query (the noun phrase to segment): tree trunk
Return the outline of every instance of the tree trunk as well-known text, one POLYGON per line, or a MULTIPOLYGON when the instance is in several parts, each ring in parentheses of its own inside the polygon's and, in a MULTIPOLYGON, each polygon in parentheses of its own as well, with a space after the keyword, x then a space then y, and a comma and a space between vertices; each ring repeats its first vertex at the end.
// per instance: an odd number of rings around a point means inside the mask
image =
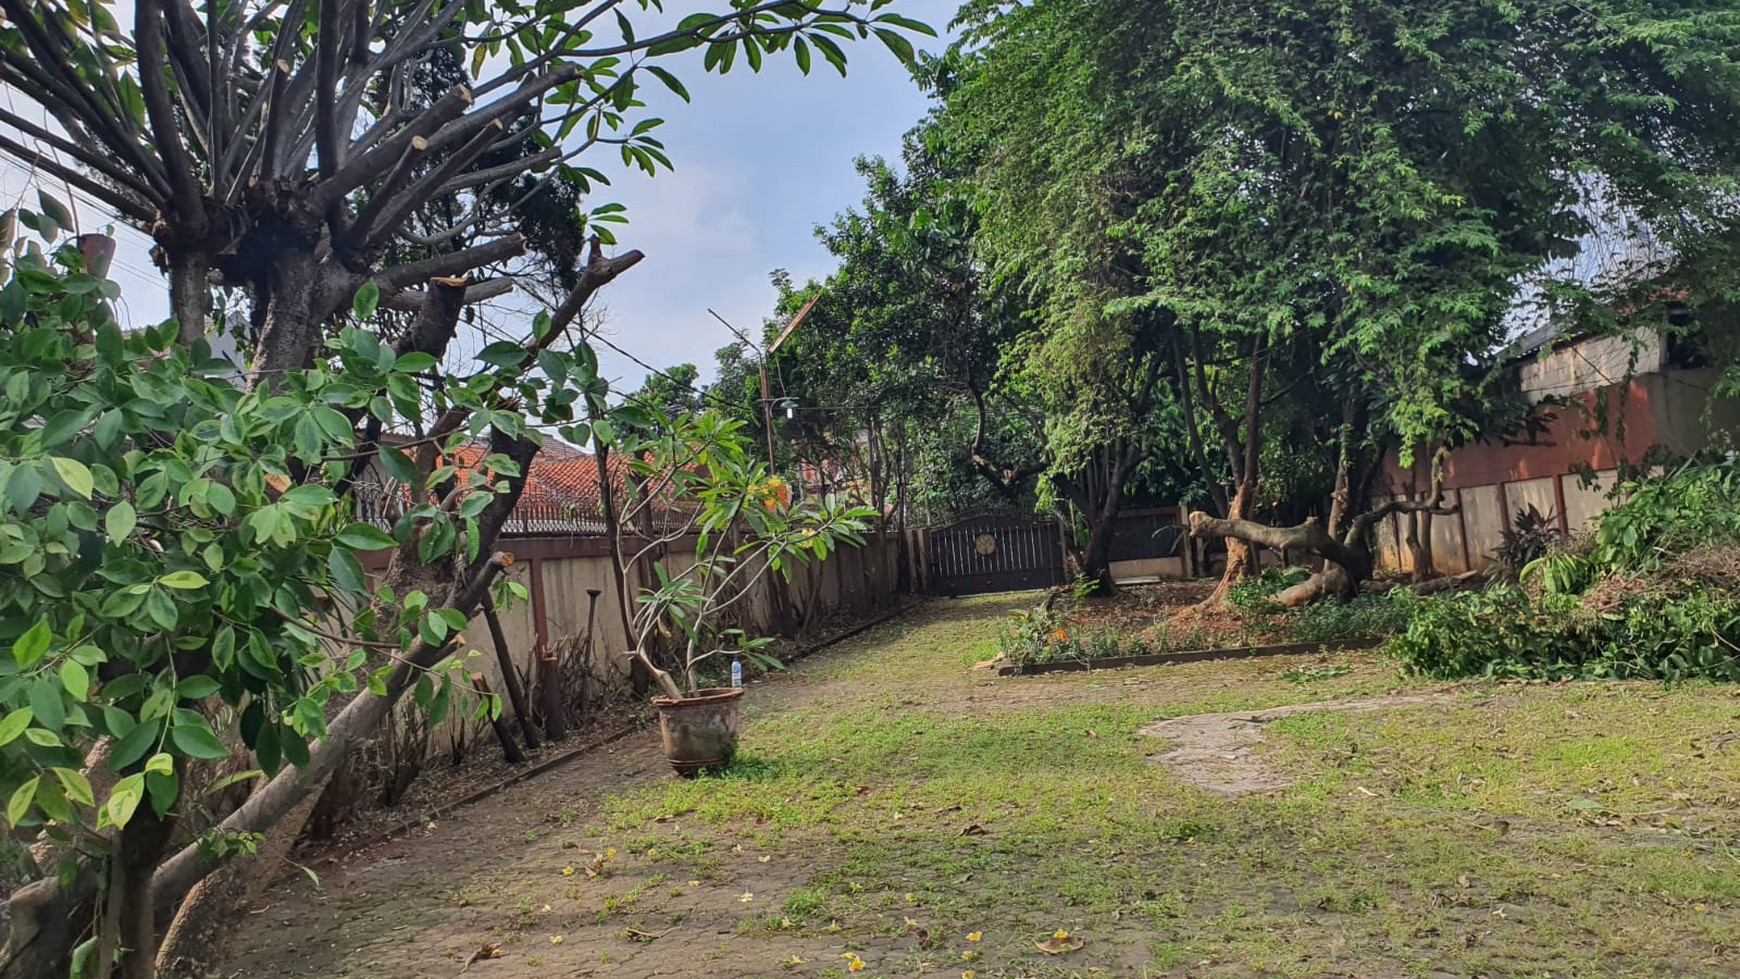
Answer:
POLYGON ((150 899, 153 875, 171 838, 173 820, 162 818, 147 803, 142 805, 119 835, 119 846, 111 866, 111 874, 118 876, 110 890, 110 900, 120 900, 118 937, 122 954, 117 974, 120 979, 153 979, 155 970, 156 933, 154 908, 150 899))
MULTIPOLYGON (((156 961, 159 979, 207 979, 221 968, 227 946, 226 937, 237 915, 260 898, 266 887, 278 877, 281 865, 293 849, 298 836, 290 833, 268 833, 252 857, 233 859, 195 885, 178 909, 158 951, 156 961)), ((309 792, 283 821, 286 825, 303 826, 320 800, 320 792, 309 792)))
POLYGON ((272 385, 283 372, 305 368, 311 364, 319 346, 321 330, 327 314, 324 304, 323 285, 318 263, 312 256, 312 250, 288 249, 277 257, 268 270, 267 309, 255 347, 255 357, 251 372, 251 386, 272 385))
POLYGON ((176 257, 170 269, 170 291, 171 313, 178 320, 180 346, 189 346, 207 334, 206 312, 209 300, 208 288, 210 269, 208 257, 201 251, 189 251, 176 257))

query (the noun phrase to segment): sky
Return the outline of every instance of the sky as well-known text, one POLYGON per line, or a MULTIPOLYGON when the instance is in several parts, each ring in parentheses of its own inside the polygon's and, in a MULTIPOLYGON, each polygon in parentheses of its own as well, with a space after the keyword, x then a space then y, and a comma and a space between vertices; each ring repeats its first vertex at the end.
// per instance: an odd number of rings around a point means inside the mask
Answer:
MULTIPOLYGON (((611 177, 591 203, 620 202, 628 208, 629 225, 616 227, 621 249, 639 248, 647 257, 600 294, 605 336, 629 354, 659 369, 689 361, 711 378, 714 351, 733 339, 708 308, 753 336, 777 296, 767 277, 776 268, 788 269, 797 281, 824 276, 833 265, 812 230, 861 200, 864 188, 852 165, 858 155, 899 156, 901 136, 923 115, 928 103, 890 52, 873 39, 847 45, 848 75, 843 79, 818 56, 807 78, 787 56, 768 59, 759 75, 748 71, 740 57, 729 75, 702 74, 698 51, 664 61, 681 79, 694 100, 687 105, 649 78, 643 89, 650 113, 666 120, 659 133, 676 168, 653 177, 624 167, 612 150, 585 159, 611 177)), ((136 322, 156 322, 167 316, 167 283, 152 269, 145 235, 122 226, 114 277, 122 287, 123 314, 136 322)), ((34 177, 10 159, 0 162, 0 208, 35 205, 34 177)), ((890 9, 928 23, 942 33, 959 0, 898 0, 890 9)), ((632 390, 648 372, 628 357, 600 346, 603 373, 632 390)), ((100 231, 113 220, 88 200, 78 207, 82 231, 100 231)), ((0 99, 16 111, 24 106, 18 93, 0 88, 0 99)), ((943 42, 917 36, 920 50, 937 50, 943 42)), ((670 2, 671 12, 684 13, 701 5, 670 2)), ((46 182, 52 194, 68 196, 54 181, 46 182)))

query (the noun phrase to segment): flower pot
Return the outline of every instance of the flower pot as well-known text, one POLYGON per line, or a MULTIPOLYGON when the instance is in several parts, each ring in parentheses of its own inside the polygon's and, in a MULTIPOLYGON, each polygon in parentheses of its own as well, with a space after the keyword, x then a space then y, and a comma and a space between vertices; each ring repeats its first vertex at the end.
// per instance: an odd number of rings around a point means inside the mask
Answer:
POLYGON ((658 715, 664 751, 672 767, 680 776, 691 777, 705 771, 717 771, 729 764, 735 749, 738 735, 738 704, 744 690, 729 688, 700 689, 692 696, 679 699, 659 697, 651 701, 658 715))

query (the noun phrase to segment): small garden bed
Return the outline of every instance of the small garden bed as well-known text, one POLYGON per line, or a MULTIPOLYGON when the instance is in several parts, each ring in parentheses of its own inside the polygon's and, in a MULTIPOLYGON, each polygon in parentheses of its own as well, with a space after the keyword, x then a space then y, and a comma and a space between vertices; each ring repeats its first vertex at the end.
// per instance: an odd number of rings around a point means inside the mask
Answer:
POLYGON ((1048 673, 1163 665, 1266 656, 1301 655, 1376 647, 1384 642, 1384 638, 1359 639, 1244 646, 1235 646, 1162 653, 1004 665, 997 670, 1000 676, 1028 676, 1048 673))
POLYGON ((1185 582, 1129 588, 1113 599, 1079 599, 1063 594, 1012 614, 999 637, 1002 675, 1209 659, 1374 646, 1406 626, 1413 596, 1395 592, 1364 595, 1349 602, 1324 601, 1288 611, 1269 599, 1305 573, 1304 569, 1271 570, 1232 591, 1229 609, 1197 612, 1193 608, 1212 591, 1212 582, 1185 582))

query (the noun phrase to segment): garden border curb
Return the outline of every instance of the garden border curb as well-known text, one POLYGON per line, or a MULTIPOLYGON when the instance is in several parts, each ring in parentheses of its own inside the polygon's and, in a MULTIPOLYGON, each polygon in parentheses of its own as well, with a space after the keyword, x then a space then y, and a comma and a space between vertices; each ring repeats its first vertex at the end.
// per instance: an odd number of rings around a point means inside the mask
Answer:
POLYGON ((998 676, 1031 676, 1059 672, 1079 672, 1143 666, 1152 666, 1282 655, 1294 655, 1378 648, 1386 639, 1370 639, 1215 648, 1170 653, 1101 658, 1094 660, 1073 660, 1050 663, 1002 666, 997 671, 998 676))
MULTIPOLYGON (((652 726, 648 721, 637 720, 569 750, 537 762, 500 780, 484 786, 460 798, 426 810, 417 817, 393 825, 357 842, 345 845, 320 860, 323 865, 337 862, 346 856, 387 843, 447 814, 488 798, 506 789, 598 749, 608 746, 652 726)), ((787 658, 793 660, 801 659, 886 623, 924 604, 923 598, 903 604, 891 611, 819 642, 787 658)))

